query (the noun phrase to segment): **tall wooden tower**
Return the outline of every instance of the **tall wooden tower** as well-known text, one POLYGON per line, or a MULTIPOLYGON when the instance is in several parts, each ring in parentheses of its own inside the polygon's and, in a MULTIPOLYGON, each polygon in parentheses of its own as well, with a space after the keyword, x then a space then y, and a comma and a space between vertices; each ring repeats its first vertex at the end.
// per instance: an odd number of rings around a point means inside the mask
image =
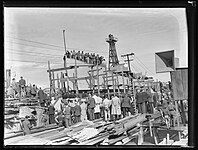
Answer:
POLYGON ((119 64, 119 61, 117 55, 115 44, 116 41, 117 43, 118 39, 114 37, 113 38, 113 34, 112 36, 110 33, 108 38, 106 38, 106 42, 110 43, 109 44, 109 64, 108 68, 110 69, 110 67, 113 67, 119 64))

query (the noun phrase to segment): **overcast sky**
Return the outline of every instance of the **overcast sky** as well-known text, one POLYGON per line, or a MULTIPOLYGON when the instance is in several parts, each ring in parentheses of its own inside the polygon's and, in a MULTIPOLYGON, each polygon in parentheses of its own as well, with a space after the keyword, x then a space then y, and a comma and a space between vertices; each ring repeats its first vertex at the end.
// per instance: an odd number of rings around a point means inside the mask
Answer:
MULTIPOLYGON (((109 34, 113 34, 118 40, 116 47, 120 63, 123 62, 122 54, 135 53, 135 60, 131 63, 132 71, 145 73, 149 76, 154 76, 154 78, 162 81, 166 81, 170 80, 169 73, 155 73, 155 52, 171 50, 175 50, 175 54, 179 59, 180 63, 180 67, 188 67, 188 50, 187 29, 185 8, 173 8, 161 9, 127 8, 121 9, 115 8, 107 9, 95 8, 90 9, 84 8, 78 9, 70 8, 14 8, 4 8, 4 28, 5 48, 4 52, 5 56, 5 69, 12 68, 12 77, 16 77, 18 81, 21 75, 30 83, 45 87, 49 87, 49 78, 47 72, 47 61, 49 60, 52 64, 51 68, 63 67, 63 60, 62 58, 64 53, 63 36, 62 30, 66 29, 66 41, 68 50, 83 50, 84 52, 95 53, 104 56, 108 61, 108 54, 109 48, 108 44, 105 40, 109 34)), ((72 65, 74 63, 72 60, 68 60, 68 64, 72 65)))

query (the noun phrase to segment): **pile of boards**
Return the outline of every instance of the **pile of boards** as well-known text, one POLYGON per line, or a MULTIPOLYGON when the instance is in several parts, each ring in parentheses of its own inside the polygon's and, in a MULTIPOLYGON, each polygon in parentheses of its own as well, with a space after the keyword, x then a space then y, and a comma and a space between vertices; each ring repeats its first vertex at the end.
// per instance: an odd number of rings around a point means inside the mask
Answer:
POLYGON ((7 134, 7 132, 17 131, 21 130, 20 127, 20 118, 18 116, 20 111, 20 107, 28 107, 33 108, 38 107, 38 100, 34 98, 25 98, 21 99, 17 98, 5 98, 4 103, 4 128, 7 134))
POLYGON ((94 120, 92 123, 92 121, 88 121, 80 122, 74 125, 69 128, 59 127, 50 130, 46 130, 42 132, 34 133, 30 135, 15 137, 16 138, 5 139, 4 142, 7 145, 18 145, 16 144, 23 145, 34 145, 36 141, 37 143, 35 144, 40 145, 108 145, 121 144, 125 144, 130 141, 133 137, 137 138, 141 124, 146 121, 147 121, 146 114, 138 114, 136 115, 132 115, 119 120, 114 122, 105 122, 101 119, 94 120))
POLYGON ((177 144, 182 141, 174 140, 174 136, 177 136, 177 132, 171 134, 171 130, 165 128, 160 126, 162 125, 157 125, 161 118, 160 114, 135 114, 137 115, 132 115, 119 120, 114 122, 105 122, 101 119, 103 118, 92 121, 85 121, 77 123, 68 128, 60 127, 53 125, 32 130, 32 134, 23 136, 21 134, 23 133, 18 133, 18 135, 14 137, 10 137, 4 138, 4 145, 93 145, 97 146, 104 145, 145 145, 145 143, 150 145, 164 145, 163 142, 164 136, 158 136, 158 140, 153 143, 148 143, 147 139, 151 137, 151 139, 155 139, 156 136, 154 136, 156 132, 153 131, 153 135, 150 135, 151 128, 160 127, 159 133, 162 132, 166 134, 169 133, 170 137, 169 144, 171 140, 173 143, 177 144), (153 120, 152 127, 150 125, 151 120, 153 120))

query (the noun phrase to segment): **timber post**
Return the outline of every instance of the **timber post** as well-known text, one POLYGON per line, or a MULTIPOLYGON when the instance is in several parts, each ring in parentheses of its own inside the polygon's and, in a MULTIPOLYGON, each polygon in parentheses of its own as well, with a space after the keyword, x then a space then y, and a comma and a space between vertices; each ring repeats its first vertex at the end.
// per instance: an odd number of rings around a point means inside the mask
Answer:
POLYGON ((54 71, 52 71, 52 88, 55 95, 55 80, 54 71))
POLYGON ((51 75, 50 66, 50 62, 48 60, 48 66, 49 74, 50 86, 50 90, 49 95, 51 100, 51 94, 52 82, 51 75))
POLYGON ((97 61, 97 80, 98 90, 98 94, 100 94, 100 90, 99 77, 99 72, 98 63, 98 59, 97 61))
POLYGON ((76 54, 75 57, 75 86, 76 94, 80 93, 78 92, 78 88, 77 75, 77 65, 76 54))
POLYGON ((113 91, 115 97, 115 85, 113 73, 112 71, 112 79, 113 91))
POLYGON ((58 73, 57 75, 57 82, 58 88, 60 91, 60 81, 58 73))
MULTIPOLYGON (((67 63, 66 58, 67 58, 66 53, 67 52, 66 47, 65 34, 65 30, 63 30, 63 34, 64 46, 65 50, 64 61, 64 67, 66 72, 67 84, 67 88, 65 87, 65 93, 67 91, 68 93, 69 89, 69 85, 68 76, 68 72, 66 68, 67 68, 67 64, 65 63, 67 63)), ((64 87, 65 86, 65 82, 62 83, 64 83, 64 87)))

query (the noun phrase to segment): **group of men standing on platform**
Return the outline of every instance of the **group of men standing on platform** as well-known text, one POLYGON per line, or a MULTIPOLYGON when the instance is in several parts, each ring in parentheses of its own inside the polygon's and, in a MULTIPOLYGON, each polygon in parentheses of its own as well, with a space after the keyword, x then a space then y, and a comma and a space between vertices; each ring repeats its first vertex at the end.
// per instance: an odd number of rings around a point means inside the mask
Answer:
MULTIPOLYGON (((66 51, 66 57, 69 58, 75 59, 76 56, 76 59, 82 61, 86 63, 97 65, 98 63, 98 65, 103 64, 101 63, 105 60, 103 56, 99 56, 99 54, 96 55, 95 53, 85 53, 82 51, 81 53, 80 51, 76 52, 75 51, 74 49, 73 51, 69 52, 71 51, 66 51)), ((65 59, 65 55, 64 58, 62 59, 65 59)))
POLYGON ((11 83, 9 87, 7 88, 6 93, 7 97, 12 98, 23 98, 36 97, 38 90, 37 86, 34 83, 33 86, 29 85, 29 87, 26 83, 26 81, 21 75, 21 79, 17 82, 16 82, 15 78, 13 78, 11 83))

